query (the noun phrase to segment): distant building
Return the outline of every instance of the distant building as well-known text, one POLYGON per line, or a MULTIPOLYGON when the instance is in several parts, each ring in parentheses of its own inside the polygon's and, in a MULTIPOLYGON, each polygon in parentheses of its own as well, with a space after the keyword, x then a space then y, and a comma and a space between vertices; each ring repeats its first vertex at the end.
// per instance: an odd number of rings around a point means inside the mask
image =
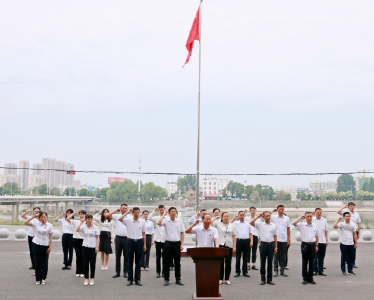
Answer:
POLYGON ((79 180, 75 180, 72 182, 72 186, 75 187, 80 187, 81 185, 81 181, 79 180))
POLYGON ((14 183, 18 185, 19 187, 21 184, 21 177, 18 175, 11 175, 7 174, 9 175, 0 175, 0 186, 2 186, 6 183, 14 183))
POLYGON ((216 178, 204 178, 203 181, 203 194, 214 194, 218 195, 219 193, 219 180, 216 178))
POLYGON ((303 194, 301 193, 305 193, 309 190, 306 188, 302 188, 298 187, 300 188, 296 188, 296 192, 299 193, 303 194))
POLYGON ((170 198, 171 194, 175 194, 176 193, 178 189, 177 187, 177 183, 175 182, 167 182, 166 187, 166 191, 168 196, 169 196, 170 198))
POLYGON ((30 189, 34 188, 35 187, 42 186, 40 185, 45 184, 45 177, 43 175, 31 174, 28 179, 28 185, 30 189))
POLYGON ((309 184, 309 190, 314 192, 321 191, 336 191, 337 187, 337 182, 331 181, 322 182, 316 181, 314 181, 309 184))
POLYGON ((4 166, 4 175, 17 175, 17 164, 15 163, 5 163, 4 166))
POLYGON ((33 167, 32 174, 37 175, 43 175, 43 171, 42 164, 40 163, 36 164, 33 164, 33 167))
POLYGON ((21 186, 22 190, 28 190, 29 172, 29 161, 25 161, 27 160, 23 161, 20 161, 19 164, 19 175, 21 178, 21 186))
POLYGON ((230 181, 229 179, 219 179, 218 184, 218 188, 220 192, 224 190, 230 181))

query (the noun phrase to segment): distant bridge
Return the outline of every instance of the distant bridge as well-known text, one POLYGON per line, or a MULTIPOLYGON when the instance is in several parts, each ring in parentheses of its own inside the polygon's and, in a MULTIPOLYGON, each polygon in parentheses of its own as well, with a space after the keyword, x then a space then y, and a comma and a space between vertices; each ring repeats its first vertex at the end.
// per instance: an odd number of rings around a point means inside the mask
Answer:
POLYGON ((94 197, 67 196, 0 196, 0 205, 12 205, 12 222, 17 222, 19 213, 19 204, 30 204, 30 208, 33 209, 36 204, 44 204, 44 211, 47 211, 47 205, 53 203, 55 204, 55 214, 57 217, 60 202, 65 204, 65 210, 67 210, 69 203, 73 203, 74 207, 76 208, 78 204, 84 204, 94 200, 94 197))

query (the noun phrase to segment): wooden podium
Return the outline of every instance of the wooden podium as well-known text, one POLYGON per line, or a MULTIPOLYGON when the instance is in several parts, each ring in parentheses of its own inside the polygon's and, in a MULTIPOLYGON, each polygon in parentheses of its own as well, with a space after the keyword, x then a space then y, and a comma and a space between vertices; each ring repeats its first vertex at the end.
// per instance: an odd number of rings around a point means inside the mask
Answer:
POLYGON ((187 248, 187 254, 192 257, 195 264, 196 278, 196 294, 193 294, 192 299, 195 300, 222 300, 221 294, 219 292, 220 268, 221 263, 223 258, 229 254, 229 249, 225 248, 202 247, 202 248, 187 248))

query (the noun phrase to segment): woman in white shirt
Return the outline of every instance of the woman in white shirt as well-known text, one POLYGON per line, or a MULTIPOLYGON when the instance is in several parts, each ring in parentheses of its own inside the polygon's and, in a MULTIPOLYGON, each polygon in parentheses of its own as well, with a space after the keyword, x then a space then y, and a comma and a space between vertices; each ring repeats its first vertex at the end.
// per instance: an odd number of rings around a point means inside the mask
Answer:
POLYGON ((221 264, 220 275, 220 279, 219 284, 222 284, 224 279, 227 285, 231 285, 229 279, 231 272, 231 266, 232 256, 236 251, 236 232, 235 225, 229 222, 229 212, 222 212, 221 217, 221 221, 222 222, 213 222, 219 219, 220 217, 218 216, 212 219, 212 226, 216 227, 218 231, 220 247, 229 249, 229 255, 225 257, 221 264))
POLYGON ((152 221, 148 220, 149 214, 148 210, 144 210, 142 214, 143 217, 145 221, 146 244, 147 249, 145 253, 144 251, 141 260, 141 270, 149 271, 149 260, 151 247, 154 243, 154 224, 152 221))
POLYGON ((107 214, 109 213, 109 209, 103 209, 102 211, 94 215, 93 218, 95 222, 98 226, 100 230, 100 241, 99 250, 101 253, 101 259, 102 265, 101 270, 108 270, 109 254, 113 254, 111 244, 114 238, 114 225, 115 223, 111 217, 107 219, 107 214))
POLYGON ((71 222, 67 221, 67 217, 68 217, 73 214, 73 210, 69 208, 66 212, 61 214, 53 220, 62 226, 62 246, 64 257, 63 261, 64 267, 62 267, 62 270, 70 270, 71 268, 72 261, 73 257, 73 226, 71 222), (65 218, 63 219, 59 219, 63 216, 65 216, 65 218))
POLYGON ((48 216, 46 212, 39 211, 39 213, 26 220, 24 224, 28 226, 33 226, 35 229, 35 235, 32 241, 35 261, 36 284, 44 284, 47 276, 48 270, 48 260, 52 245, 52 241, 53 227, 48 221, 48 216), (34 219, 38 219, 38 221, 33 221, 34 219))
POLYGON ((85 218, 86 214, 87 214, 85 210, 79 210, 81 211, 76 211, 65 219, 73 225, 73 246, 75 250, 76 258, 76 277, 84 277, 83 257, 82 253, 82 249, 83 239, 84 237, 82 232, 77 232, 76 230, 77 228, 80 224, 83 219, 84 222, 85 218), (79 220, 72 219, 74 215, 79 213, 79 220))
MULTIPOLYGON (((28 234, 28 243, 30 255, 31 262, 31 266, 29 269, 35 270, 35 262, 33 250, 33 245, 32 241, 34 236, 34 231, 33 227, 29 227, 27 234, 28 234)), ((39 213, 40 209, 39 207, 35 207, 34 209, 28 209, 26 212, 22 213, 21 217, 25 219, 27 219, 33 217, 31 216, 39 213), (28 212, 33 212, 30 217, 28 217, 26 216, 28 212)), ((34 221, 37 221, 35 218, 34 221)), ((34 274, 35 276, 35 273, 34 274)))
POLYGON ((99 240, 100 233, 99 228, 93 224, 93 219, 92 215, 88 214, 85 216, 85 220, 81 220, 81 222, 78 226, 76 230, 78 232, 83 232, 83 239, 82 250, 84 269, 85 280, 84 285, 94 285, 94 281, 96 265, 96 257, 99 250, 99 246, 100 238, 99 240), (89 270, 90 271, 90 278, 89 276, 89 270), (91 279, 89 283, 89 278, 91 279))

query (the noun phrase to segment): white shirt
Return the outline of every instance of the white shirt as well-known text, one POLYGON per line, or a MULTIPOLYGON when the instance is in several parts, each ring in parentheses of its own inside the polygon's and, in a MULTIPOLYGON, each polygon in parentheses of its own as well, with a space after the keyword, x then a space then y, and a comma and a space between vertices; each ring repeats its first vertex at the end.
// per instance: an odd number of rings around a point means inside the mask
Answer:
MULTIPOLYGON (((155 212, 154 210, 150 215, 149 218, 149 220, 153 222, 156 226, 155 232, 154 239, 155 242, 159 242, 164 243, 165 241, 165 228, 162 226, 158 226, 157 223, 160 217, 161 216, 154 216, 155 212)), ((169 217, 165 217, 164 220, 165 220, 169 217)))
POLYGON ((274 236, 277 236, 277 228, 276 224, 269 222, 269 224, 265 222, 255 222, 255 226, 258 231, 261 242, 269 243, 274 242, 274 236))
POLYGON ((289 217, 283 215, 282 219, 278 214, 276 215, 272 215, 271 218, 271 222, 277 225, 277 241, 280 242, 287 242, 287 228, 289 228, 291 227, 291 223, 289 217))
MULTIPOLYGON (((355 224, 355 231, 358 231, 358 223, 361 223, 361 221, 359 213, 355 212, 351 213, 353 212, 347 211, 350 213, 351 217, 350 222, 351 222, 355 224)), ((343 219, 344 219, 343 215, 344 213, 343 211, 342 214, 343 219)))
POLYGON ((313 223, 310 225, 306 222, 296 223, 296 228, 300 231, 301 241, 305 243, 312 243, 316 242, 316 238, 318 235, 319 234, 318 227, 315 223, 313 223))
MULTIPOLYGON (((29 226, 27 233, 29 235, 27 236, 34 237, 35 233, 35 227, 31 226, 33 227, 29 226)), ((33 222, 37 222, 40 220, 36 219, 33 219, 29 222, 32 224, 33 222)), ((32 217, 30 216, 26 219, 30 219, 32 217)))
POLYGON ((354 245, 354 241, 353 234, 355 230, 355 223, 351 222, 348 224, 344 221, 337 224, 337 225, 340 229, 341 235, 341 244, 346 245, 354 245))
MULTIPOLYGON (((256 236, 260 235, 258 233, 258 231, 254 226, 250 225, 252 234, 255 236, 256 236)), ((249 223, 254 219, 257 217, 253 218, 249 216, 250 217, 245 217, 245 221, 247 221, 249 223)), ((255 222, 255 224, 258 223, 262 222, 260 221, 262 220, 258 219, 255 222)))
POLYGON ((220 245, 230 247, 228 248, 233 248, 233 235, 236 235, 236 229, 234 224, 232 223, 228 223, 230 224, 226 225, 222 222, 218 221, 220 222, 214 222, 213 225, 216 229, 217 228, 219 239, 219 241, 220 245))
POLYGON ((210 226, 207 231, 203 226, 194 226, 191 232, 192 234, 196 234, 197 246, 198 247, 215 247, 214 239, 219 238, 217 229, 211 226, 210 226))
POLYGON ((84 239, 84 236, 82 231, 78 232, 76 230, 79 225, 80 223, 81 225, 81 220, 79 219, 80 220, 71 219, 70 222, 73 226, 73 238, 76 239, 84 239))
POLYGON ((65 219, 59 219, 57 223, 62 225, 62 233, 69 234, 73 234, 73 225, 64 218, 65 219))
POLYGON ((326 219, 322 217, 320 218, 322 219, 318 219, 315 217, 314 216, 312 222, 317 225, 318 229, 319 244, 326 244, 326 234, 324 233, 328 232, 328 224, 326 219))
POLYGON ((38 221, 34 222, 31 223, 35 229, 35 235, 32 241, 32 242, 36 244, 36 245, 49 246, 49 234, 53 233, 53 225, 48 222, 45 224, 41 224, 43 223, 37 220, 38 221))
POLYGON ((158 225, 159 228, 160 226, 164 227, 165 237, 165 241, 170 241, 172 242, 181 241, 181 233, 185 231, 185 227, 182 221, 182 220, 177 218, 173 221, 169 218, 162 221, 162 225, 158 225))
POLYGON ((111 238, 113 241, 114 237, 114 227, 115 221, 111 220, 110 221, 106 220, 103 222, 101 222, 101 215, 99 215, 98 213, 94 215, 93 218, 100 230, 100 231, 104 231, 112 233, 111 234, 111 238))
POLYGON ((236 238, 239 239, 248 239, 250 238, 251 228, 250 224, 246 221, 240 222, 242 221, 236 221, 232 223, 235 225, 236 233, 236 238))
POLYGON ((144 219, 140 219, 139 217, 138 221, 136 221, 132 218, 125 218, 123 219, 123 223, 126 227, 127 225, 128 234, 128 238, 133 239, 141 239, 143 238, 142 233, 145 232, 145 223, 144 219))
POLYGON ((145 221, 144 219, 145 223, 145 231, 147 235, 151 235, 154 234, 154 223, 151 221, 149 220, 145 221))
MULTIPOLYGON (((127 228, 123 223, 118 220, 122 215, 123 214, 114 214, 113 213, 112 218, 115 222, 115 235, 118 236, 123 237, 127 237, 127 228)), ((128 218, 132 219, 132 216, 130 215, 126 215, 123 219, 128 218)))
POLYGON ((100 235, 100 231, 98 227, 95 225, 91 225, 93 226, 89 227, 85 224, 83 225, 82 225, 80 230, 82 231, 84 237, 82 246, 84 247, 91 248, 96 248, 97 243, 96 242, 96 236, 98 236, 100 235))
POLYGON ((189 224, 192 224, 190 225, 194 224, 197 219, 201 221, 199 223, 195 225, 195 227, 197 226, 199 227, 203 225, 202 223, 202 219, 198 218, 196 214, 195 214, 189 219, 188 223, 189 221, 189 224))

